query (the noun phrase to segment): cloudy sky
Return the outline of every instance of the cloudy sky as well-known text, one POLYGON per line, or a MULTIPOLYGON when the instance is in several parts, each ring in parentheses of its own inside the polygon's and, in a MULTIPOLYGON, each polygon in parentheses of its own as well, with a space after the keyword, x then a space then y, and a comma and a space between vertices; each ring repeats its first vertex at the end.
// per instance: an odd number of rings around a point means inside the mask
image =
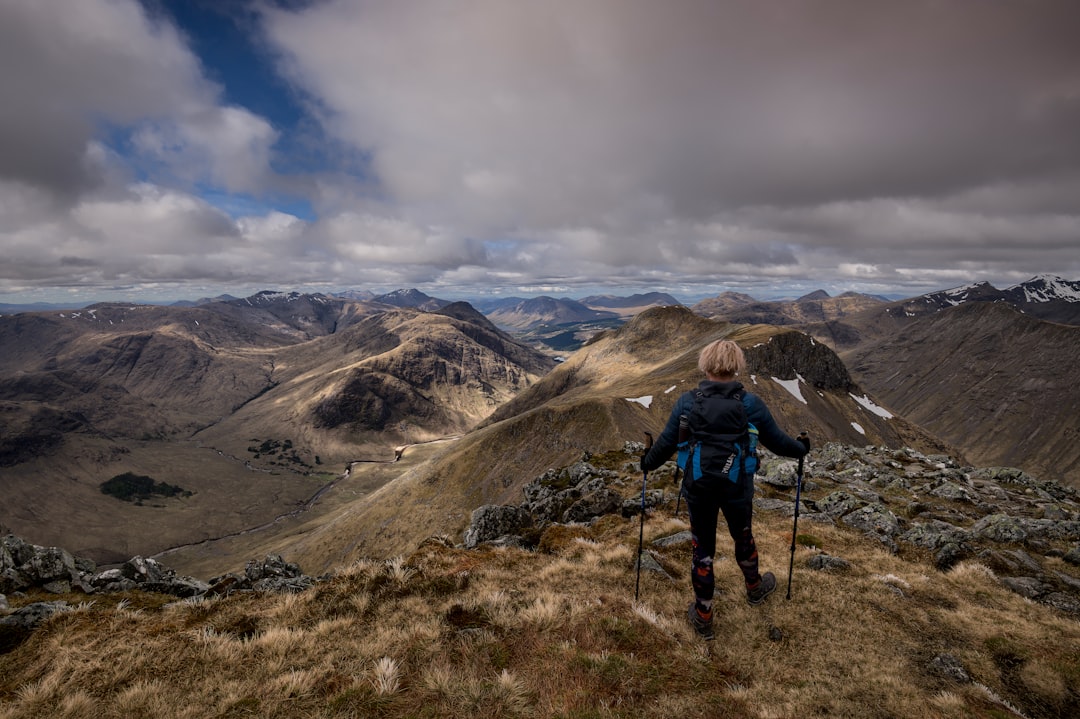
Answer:
POLYGON ((623 294, 662 289, 685 301, 735 289, 763 299, 825 289, 909 296, 985 279, 1001 289, 1044 272, 1080 280, 1080 3, 1069 0, 543 0, 0 0, 0 302, 191 298, 270 289, 387 291, 412 286, 439 297, 623 294))

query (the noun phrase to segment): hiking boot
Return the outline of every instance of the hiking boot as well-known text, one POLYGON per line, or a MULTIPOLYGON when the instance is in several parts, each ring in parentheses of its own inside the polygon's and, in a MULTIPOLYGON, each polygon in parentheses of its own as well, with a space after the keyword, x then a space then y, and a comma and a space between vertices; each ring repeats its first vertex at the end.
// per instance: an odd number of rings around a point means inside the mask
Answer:
POLYGON ((768 596, 776 589, 776 581, 774 575, 770 572, 766 572, 762 577, 757 587, 747 590, 747 600, 750 605, 758 605, 764 602, 768 596))
POLYGON ((713 632, 711 619, 707 621, 702 618, 696 609, 695 603, 691 602, 688 608, 687 617, 689 622, 699 636, 706 640, 713 640, 715 636, 713 632))

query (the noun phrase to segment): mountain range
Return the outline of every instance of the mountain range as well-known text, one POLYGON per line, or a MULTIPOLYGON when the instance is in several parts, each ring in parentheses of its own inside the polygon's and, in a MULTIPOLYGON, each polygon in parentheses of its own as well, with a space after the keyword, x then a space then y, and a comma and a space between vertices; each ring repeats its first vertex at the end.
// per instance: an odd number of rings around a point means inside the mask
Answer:
MULTIPOLYGON (((696 352, 709 340, 729 336, 741 343, 750 358, 749 384, 771 404, 790 432, 805 428, 821 440, 951 452, 972 462, 1007 464, 1074 485, 1080 484, 1075 407, 1080 405, 1071 369, 1078 327, 1039 319, 1042 306, 1065 318, 1080 284, 1043 276, 1001 293, 988 287, 962 288, 897 302, 849 293, 833 299, 821 290, 793 301, 764 303, 729 293, 687 309, 665 295, 590 299, 584 319, 554 326, 580 346, 557 363, 526 331, 507 332, 467 303, 450 303, 410 290, 364 299, 270 291, 182 308, 106 303, 75 311, 28 313, 0 318, 0 403, 5 431, 0 441, 0 469, 6 489, 1 522, 36 541, 58 543, 102 561, 170 550, 182 566, 214 567, 241 553, 233 545, 260 551, 265 543, 300 553, 315 567, 329 567, 367 553, 384 554, 434 528, 459 532, 473 506, 511 496, 545 467, 658 430, 675 397, 696 375, 696 352), (189 491, 191 496, 128 505, 99 492, 99 484, 128 472, 189 491), (654 304, 626 321, 615 312, 644 302, 654 304), (414 509, 408 520, 398 516, 405 505, 414 509)), ((540 297, 533 321, 554 323, 570 302, 540 297)))

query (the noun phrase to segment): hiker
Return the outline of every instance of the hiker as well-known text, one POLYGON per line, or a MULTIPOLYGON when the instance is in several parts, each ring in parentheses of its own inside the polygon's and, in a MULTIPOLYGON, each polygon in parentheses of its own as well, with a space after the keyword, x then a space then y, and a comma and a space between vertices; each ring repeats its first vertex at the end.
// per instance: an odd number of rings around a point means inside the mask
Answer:
POLYGON ((792 438, 780 429, 763 400, 746 390, 735 378, 745 367, 745 357, 740 347, 731 340, 717 340, 704 348, 699 356, 698 368, 707 375, 696 390, 686 392, 679 397, 659 438, 641 460, 641 469, 646 472, 656 470, 678 450, 684 474, 681 490, 685 497, 691 525, 692 541, 691 581, 695 596, 686 615, 696 631, 708 640, 712 638, 712 611, 714 588, 713 556, 715 552, 718 515, 722 511, 734 543, 736 560, 744 576, 748 603, 760 605, 776 587, 776 579, 771 572, 759 574, 757 550, 752 530, 753 473, 756 469, 756 437, 774 454, 796 458, 806 455, 810 447, 807 437, 792 438), (680 438, 680 417, 684 427, 680 438))

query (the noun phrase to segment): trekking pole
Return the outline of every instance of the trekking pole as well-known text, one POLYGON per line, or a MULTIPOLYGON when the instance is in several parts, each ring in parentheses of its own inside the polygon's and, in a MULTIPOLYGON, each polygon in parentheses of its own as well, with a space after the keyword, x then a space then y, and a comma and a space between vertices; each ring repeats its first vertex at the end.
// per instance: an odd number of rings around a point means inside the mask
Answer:
POLYGON ((677 489, 677 503, 674 517, 677 517, 679 513, 681 504, 681 493, 680 470, 677 466, 675 473, 675 482, 677 489))
MULTIPOLYGON (((678 446, 680 450, 679 454, 682 455, 682 448, 689 439, 689 434, 688 417, 684 413, 679 419, 678 442, 678 446)), ((681 455, 679 459, 676 463, 675 478, 675 482, 677 490, 677 503, 675 513, 676 518, 679 513, 682 491, 680 479, 680 471, 681 455)))
MULTIPOLYGON (((643 480, 641 496, 641 513, 639 533, 639 542, 637 558, 637 574, 635 586, 635 601, 639 599, 639 594, 641 567, 641 557, 643 549, 643 533, 645 514, 645 496, 647 480, 647 471, 643 470, 643 480)), ((653 437, 649 432, 645 432, 646 438, 645 448, 646 452, 651 448, 653 441, 653 437)))
MULTIPOLYGON (((804 466, 805 455, 800 457, 798 461, 797 478, 797 487, 795 503, 793 529, 790 550, 790 557, 786 599, 791 600, 791 583, 796 542, 800 500, 804 466)), ((800 433, 800 437, 806 436, 806 431, 800 433)))

